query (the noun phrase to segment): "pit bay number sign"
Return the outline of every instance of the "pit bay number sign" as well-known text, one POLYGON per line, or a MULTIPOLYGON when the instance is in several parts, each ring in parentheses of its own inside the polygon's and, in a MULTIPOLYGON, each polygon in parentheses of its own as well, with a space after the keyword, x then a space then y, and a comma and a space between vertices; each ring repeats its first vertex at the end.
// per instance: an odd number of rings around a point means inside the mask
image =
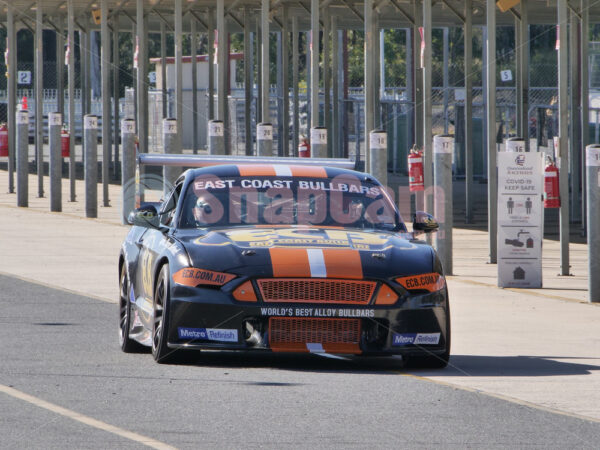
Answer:
POLYGON ((497 236, 498 260, 498 286, 503 287, 538 288, 542 287, 542 251, 543 227, 543 206, 542 199, 543 185, 542 154, 535 152, 528 153, 514 152, 498 152, 498 232, 497 236))

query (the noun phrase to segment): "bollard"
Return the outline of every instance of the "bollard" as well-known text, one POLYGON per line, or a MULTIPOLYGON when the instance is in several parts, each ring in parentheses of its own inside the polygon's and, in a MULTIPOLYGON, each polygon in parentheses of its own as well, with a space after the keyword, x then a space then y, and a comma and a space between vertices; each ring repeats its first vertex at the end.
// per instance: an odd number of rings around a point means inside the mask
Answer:
MULTIPOLYGON (((177 120, 173 118, 163 119, 163 149, 165 154, 181 153, 179 142, 178 125, 177 120)), ((181 173, 181 168, 176 166, 163 166, 163 192, 165 196, 169 193, 176 180, 181 173)))
POLYGON ((600 302, 600 144, 593 144, 586 147, 586 166, 587 176, 586 178, 587 200, 588 262, 588 266, 589 302, 600 302))
POLYGON ((17 182, 17 206, 22 207, 28 207, 28 184, 29 162, 29 148, 28 144, 29 136, 29 115, 27 110, 21 110, 16 112, 16 124, 17 128, 16 133, 16 160, 17 182))
POLYGON ((526 152, 526 143, 524 139, 519 137, 512 137, 508 139, 507 140, 505 146, 505 151, 510 152, 526 152))
POLYGON ((434 154, 434 215, 441 225, 436 235, 436 248, 446 275, 452 275, 453 270, 452 247, 453 210, 452 187, 452 156, 454 149, 454 136, 450 135, 436 135, 433 140, 434 154))
POLYGON ((259 123, 257 126, 257 156, 277 156, 273 154, 273 128, 272 124, 268 123, 259 123))
POLYGON ((85 162, 84 166, 85 188, 85 204, 86 218, 97 218, 97 183, 98 175, 97 134, 98 118, 94 115, 84 115, 84 148, 85 162))
POLYGON ((122 154, 121 163, 122 202, 122 215, 121 220, 122 224, 128 224, 127 220, 130 213, 135 207, 135 174, 136 148, 135 143, 136 139, 135 134, 135 120, 131 119, 123 119, 121 123, 122 154))
POLYGON ((62 115, 59 111, 48 114, 49 138, 48 136, 50 157, 49 165, 50 183, 50 210, 54 212, 58 212, 62 211, 62 197, 61 193, 62 187, 62 147, 61 142, 62 120, 62 115))
POLYGON ((310 131, 311 156, 317 158, 327 158, 327 129, 324 127, 313 127, 310 131))
POLYGON ((370 132, 370 147, 370 172, 384 187, 387 186, 387 133, 383 130, 374 130, 370 132))
POLYGON ((219 120, 210 120, 208 123, 208 129, 209 143, 208 149, 210 155, 225 155, 224 128, 223 121, 219 120))

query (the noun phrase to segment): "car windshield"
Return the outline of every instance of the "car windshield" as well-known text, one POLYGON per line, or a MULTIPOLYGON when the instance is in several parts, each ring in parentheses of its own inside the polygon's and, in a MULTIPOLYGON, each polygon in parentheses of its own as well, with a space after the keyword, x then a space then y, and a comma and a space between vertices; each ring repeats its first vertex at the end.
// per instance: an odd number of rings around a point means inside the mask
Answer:
POLYGON ((190 183, 183 200, 180 224, 181 228, 227 227, 251 225, 314 225, 350 228, 407 231, 393 202, 382 187, 369 181, 350 174, 341 175, 331 179, 303 177, 258 176, 254 177, 220 177, 210 174, 203 174, 198 176, 190 183))

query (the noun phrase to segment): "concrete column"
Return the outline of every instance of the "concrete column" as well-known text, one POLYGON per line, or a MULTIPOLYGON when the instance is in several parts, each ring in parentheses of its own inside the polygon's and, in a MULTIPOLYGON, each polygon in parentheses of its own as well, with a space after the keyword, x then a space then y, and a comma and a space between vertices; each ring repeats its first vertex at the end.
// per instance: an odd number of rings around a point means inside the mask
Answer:
POLYGON ((15 169, 16 141, 16 122, 15 118, 16 106, 16 91, 17 87, 16 80, 17 73, 16 66, 16 60, 17 49, 15 25, 14 14, 14 8, 11 4, 7 4, 7 42, 9 53, 9 65, 7 69, 8 76, 7 83, 8 105, 7 116, 9 139, 9 156, 8 160, 9 182, 9 193, 15 193, 14 173, 15 169))
POLYGON ((268 123, 259 123, 257 126, 257 156, 277 156, 273 154, 273 128, 272 124, 268 123))
POLYGON ((136 163, 135 134, 135 121, 132 119, 123 119, 121 123, 121 133, 123 154, 121 160, 121 175, 122 197, 122 206, 121 223, 125 225, 130 213, 135 207, 135 167, 136 163))
MULTIPOLYGON (((114 180, 118 179, 119 171, 119 133, 120 129, 119 116, 119 102, 120 92, 119 88, 120 84, 120 72, 119 67, 120 63, 119 46, 119 32, 117 26, 113 31, 113 49, 112 53, 113 67, 113 113, 112 117, 113 121, 113 141, 114 163, 113 178, 114 180)), ((118 21, 118 15, 115 15, 113 20, 118 21)))
POLYGON ((284 5, 283 8, 283 27, 281 31, 282 37, 282 51, 281 55, 282 63, 282 87, 283 99, 282 103, 283 107, 282 124, 282 135, 279 140, 283 144, 281 149, 283 156, 290 156, 289 141, 290 130, 289 129, 290 116, 289 111, 290 102, 289 95, 289 32, 288 25, 289 21, 288 16, 288 7, 284 5))
POLYGON ((497 168, 496 129, 496 25, 495 0, 486 0, 486 26, 487 34, 486 49, 487 59, 483 61, 486 68, 486 119, 487 125, 488 177, 488 230, 490 257, 489 262, 493 264, 497 263, 497 168))
POLYGON ((50 157, 49 162, 50 188, 50 210, 54 212, 58 212, 62 211, 62 191, 61 187, 62 175, 61 137, 62 123, 62 114, 58 112, 48 114, 48 119, 49 131, 48 136, 50 157))
POLYGON ((473 182, 473 130, 472 119, 473 115, 472 100, 473 96, 472 92, 473 76, 474 76, 472 64, 472 42, 473 36, 472 13, 472 0, 465 0, 464 47, 464 62, 465 84, 464 132, 465 172, 465 200, 466 206, 465 223, 473 223, 473 198, 472 194, 473 182))
POLYGON ((97 146, 97 134, 98 118, 94 115, 85 115, 84 120, 84 145, 85 161, 84 165, 85 187, 85 204, 86 218, 97 218, 97 173, 98 169, 97 146))
POLYGON ((192 132, 192 149, 194 154, 198 154, 198 95, 197 76, 198 78, 197 69, 197 22, 195 18, 191 16, 190 21, 190 29, 191 27, 190 38, 192 69, 191 73, 192 81, 192 125, 193 123, 192 132))
POLYGON ((67 0, 67 7, 68 12, 67 16, 68 36, 67 40, 68 42, 69 60, 67 65, 68 77, 68 122, 69 132, 71 137, 70 142, 69 171, 70 202, 75 202, 76 198, 76 186, 75 179, 76 175, 75 150, 75 60, 75 53, 74 8, 74 0, 67 0))
POLYGON ((17 187, 17 207, 28 207, 28 194, 29 154, 29 115, 27 110, 16 111, 16 165, 17 187))
POLYGON ((311 156, 315 158, 327 158, 327 142, 328 136, 326 127, 312 127, 310 131, 311 156))
POLYGON ((257 76, 256 83, 257 88, 256 107, 256 119, 257 125, 260 121, 262 116, 262 103, 263 105, 262 96, 263 87, 262 82, 262 54, 261 21, 257 19, 256 24, 256 66, 257 64, 256 72, 257 76))
POLYGON ((423 56, 423 90, 422 94, 423 112, 423 149, 425 196, 425 211, 430 214, 433 214, 433 196, 430 191, 432 186, 432 156, 433 151, 432 130, 432 101, 431 97, 432 85, 432 0, 423 0, 423 37, 425 42, 425 46, 422 52, 423 56))
MULTIPOLYGON (((589 143, 589 0, 581 0, 581 17, 580 40, 581 81, 580 99, 581 107, 580 115, 582 148, 585 148, 589 143)), ((584 190, 581 203, 581 217, 585 219, 582 220, 582 234, 586 235, 586 206, 587 202, 586 191, 584 190)), ((582 186, 586 186, 586 171, 584 165, 582 172, 582 186)))
POLYGON ((559 150, 558 163, 559 171, 560 197, 561 201, 559 225, 560 225, 560 247, 561 275, 566 276, 570 275, 569 250, 570 227, 569 220, 569 172, 568 143, 568 122, 569 118, 568 99, 568 53, 567 30, 568 23, 567 8, 567 0, 557 0, 558 36, 559 43, 558 58, 558 82, 559 150))
MULTIPOLYGON (((323 13, 323 62, 322 66, 324 95, 324 125, 328 131, 328 135, 331 135, 331 84, 330 61, 331 24, 327 6, 325 7, 323 13)), ((331 148, 331 143, 328 139, 327 157, 332 157, 331 148)))
POLYGON ((62 16, 55 18, 56 24, 58 31, 55 32, 56 36, 56 65, 57 87, 57 111, 61 113, 64 117, 64 45, 65 41, 64 37, 63 18, 62 16))
POLYGON ((572 222, 577 222, 581 221, 580 198, 581 158, 583 153, 583 149, 580 132, 581 128, 579 111, 580 107, 580 84, 581 64, 579 60, 579 20, 574 12, 570 11, 570 18, 569 34, 570 78, 570 89, 569 94, 570 112, 569 135, 570 184, 570 203, 572 206, 570 213, 570 218, 572 222))
POLYGON ((443 96, 444 118, 444 133, 447 134, 449 129, 449 31, 448 27, 444 27, 443 30, 443 96))
POLYGON ((587 228, 588 230, 588 270, 589 302, 600 302, 600 144, 593 144, 586 147, 586 166, 587 170, 586 183, 586 187, 588 202, 587 228))
MULTIPOLYGON (((175 0, 174 20, 175 24, 174 36, 175 40, 175 111, 175 121, 167 123, 172 124, 177 128, 177 124, 183 124, 183 68, 182 64, 183 52, 182 46, 183 28, 183 21, 182 4, 183 0, 175 0)), ((173 146, 177 145, 177 141, 171 140, 169 147, 169 150, 174 150, 179 154, 181 149, 177 149, 173 146)), ((167 153, 167 146, 164 142, 164 153, 167 153)), ((163 129, 164 135, 168 135, 165 129, 163 129)))
MULTIPOLYGON (((320 78, 319 73, 319 35, 320 21, 319 0, 311 0, 311 21, 310 44, 310 124, 311 128, 320 126, 319 111, 319 82, 320 78)), ((311 155, 316 155, 313 151, 311 155)), ((325 157, 326 155, 321 156, 325 157)), ((373 0, 365 0, 369 1, 373 0)))
POLYGON ((370 164, 369 133, 375 128, 374 109, 374 90, 373 67, 375 63, 375 57, 374 40, 378 38, 375 34, 373 18, 373 0, 365 0, 364 5, 364 31, 365 35, 364 54, 364 113, 365 135, 365 171, 370 172, 370 164))
POLYGON ((387 133, 383 130, 374 130, 369 133, 370 146, 369 144, 370 154, 371 168, 370 172, 383 186, 387 186, 387 133))
MULTIPOLYGON (((217 18, 218 40, 218 74, 217 115, 218 119, 223 121, 225 125, 228 123, 227 110, 227 98, 229 90, 227 84, 228 44, 227 46, 228 36, 225 19, 224 6, 225 0, 217 0, 217 18)), ((228 128, 226 125, 225 132, 228 128)))
POLYGON ((339 108, 340 90, 340 85, 339 81, 343 78, 343 73, 339 71, 341 66, 339 63, 340 59, 339 46, 339 37, 337 17, 335 14, 331 16, 332 50, 331 48, 332 60, 332 115, 331 138, 331 142, 332 156, 337 158, 342 157, 340 142, 340 112, 339 108))
POLYGON ((518 137, 513 137, 506 140, 505 151, 510 152, 526 152, 527 146, 526 140, 524 138, 518 137))
POLYGON ((452 171, 452 156, 454 149, 454 135, 437 135, 433 138, 434 142, 434 175, 435 197, 435 210, 434 214, 440 224, 440 228, 436 235, 436 248, 446 275, 452 275, 453 271, 452 233, 453 221, 452 171))
POLYGON ((295 14, 292 18, 292 78, 293 100, 293 127, 294 131, 292 135, 292 150, 290 153, 291 156, 297 156, 298 152, 300 132, 299 109, 299 85, 298 87, 299 79, 299 35, 298 18, 295 14))
POLYGON ((43 14, 42 1, 38 0, 36 6, 35 44, 35 143, 38 181, 38 197, 44 197, 44 192, 43 180, 44 172, 43 139, 43 44, 43 14))
MULTIPOLYGON (((166 24, 161 20, 160 27, 160 42, 161 48, 160 52, 161 64, 161 77, 162 83, 161 87, 162 95, 162 117, 163 119, 168 117, 168 94, 167 85, 166 50, 167 43, 166 34, 166 24)), ((211 66, 212 62, 209 57, 208 65, 211 66)))
POLYGON ((270 122, 269 92, 270 86, 269 35, 269 16, 270 0, 261 0, 261 10, 260 14, 261 24, 261 59, 262 87, 261 91, 262 99, 262 107, 261 122, 265 123, 265 124, 270 122))
POLYGON ((248 157, 253 155, 252 128, 252 116, 251 112, 253 92, 253 57, 253 50, 251 42, 251 35, 250 10, 246 7, 244 11, 244 82, 245 102, 244 106, 245 114, 245 153, 248 157))
POLYGON ((412 48, 413 54, 414 94, 414 122, 415 142, 418 148, 423 148, 423 138, 424 134, 423 127, 423 119, 424 117, 422 100, 423 96, 423 69, 421 63, 421 52, 420 47, 422 42, 418 28, 423 26, 423 10, 420 6, 420 0, 415 0, 415 6, 414 10, 415 24, 413 28, 413 43, 412 48))
POLYGON ((210 120, 208 123, 208 150, 210 155, 225 155, 225 151, 224 130, 223 122, 219 120, 210 120))
MULTIPOLYGON (((180 134, 179 133, 179 121, 172 118, 163 119, 163 145, 165 154, 181 154, 180 134)), ((164 186, 163 191, 165 195, 170 191, 176 180, 181 173, 182 169, 176 166, 163 166, 163 180, 164 186)))
POLYGON ((147 55, 146 36, 147 32, 146 21, 144 15, 144 0, 137 0, 136 7, 137 11, 136 22, 136 27, 137 39, 139 47, 138 64, 136 84, 137 88, 137 117, 136 121, 138 128, 139 148, 140 152, 144 153, 148 152, 148 104, 147 81, 147 68, 148 64, 147 55))
POLYGON ((101 53, 102 115, 102 174, 103 196, 103 207, 109 207, 109 171, 111 150, 112 146, 111 137, 111 126, 112 118, 110 84, 111 60, 111 54, 110 35, 108 27, 108 0, 101 0, 101 53))
POLYGON ((216 118, 214 107, 214 70, 215 64, 213 64, 214 60, 214 39, 215 35, 214 12, 210 7, 207 12, 208 17, 207 21, 208 25, 208 60, 209 58, 208 70, 208 119, 211 120, 216 118))

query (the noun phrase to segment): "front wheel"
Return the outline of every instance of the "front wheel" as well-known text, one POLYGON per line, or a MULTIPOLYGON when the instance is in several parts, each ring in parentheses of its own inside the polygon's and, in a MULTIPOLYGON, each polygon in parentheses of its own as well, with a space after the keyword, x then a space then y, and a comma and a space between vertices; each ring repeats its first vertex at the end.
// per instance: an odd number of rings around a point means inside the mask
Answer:
POLYGON ((169 265, 165 264, 161 269, 156 284, 154 296, 154 313, 152 335, 152 354, 155 360, 159 363, 168 363, 174 360, 173 354, 175 350, 169 349, 167 345, 170 302, 170 274, 169 265))
POLYGON ((404 366, 407 368, 432 369, 440 369, 444 368, 448 365, 450 357, 451 337, 450 309, 448 305, 446 313, 446 339, 444 351, 442 354, 432 354, 434 353, 415 355, 409 355, 402 358, 405 361, 404 366))

